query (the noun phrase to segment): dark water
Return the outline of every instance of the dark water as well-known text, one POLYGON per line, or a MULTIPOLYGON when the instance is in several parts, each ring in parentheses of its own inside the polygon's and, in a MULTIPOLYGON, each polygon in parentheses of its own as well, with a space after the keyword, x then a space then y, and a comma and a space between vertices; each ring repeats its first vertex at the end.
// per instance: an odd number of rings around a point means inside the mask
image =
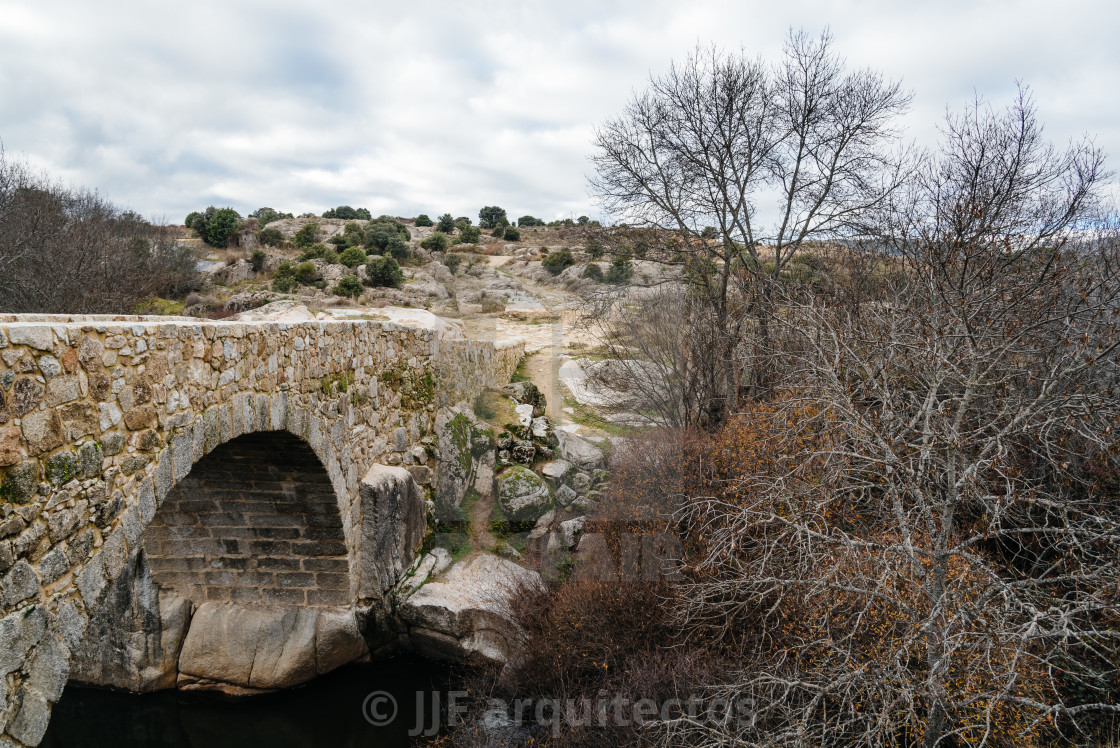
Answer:
MULTIPOLYGON (((53 711, 51 722, 42 745, 49 748, 115 748, 159 746, 171 748, 289 748, 317 746, 336 748, 401 748, 413 744, 408 732, 416 725, 417 693, 422 693, 431 704, 430 691, 448 692, 458 679, 446 664, 414 656, 405 656, 372 664, 347 666, 297 689, 233 701, 210 695, 181 693, 173 691, 137 695, 69 685, 53 711), (363 705, 369 693, 384 691, 395 698, 399 711, 390 725, 373 727, 363 715, 363 705)), ((385 715, 386 705, 376 711, 385 715)))

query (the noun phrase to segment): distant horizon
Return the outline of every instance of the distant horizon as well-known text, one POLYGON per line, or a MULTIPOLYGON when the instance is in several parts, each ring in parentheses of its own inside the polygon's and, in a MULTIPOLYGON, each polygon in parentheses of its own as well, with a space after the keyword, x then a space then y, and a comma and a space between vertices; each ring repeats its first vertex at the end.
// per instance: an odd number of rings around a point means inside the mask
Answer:
POLYGON ((48 9, 22 0, 0 3, 0 88, 4 93, 0 138, 9 159, 23 160, 68 184, 96 190, 120 206, 173 225, 209 205, 233 208, 243 215, 265 206, 297 215, 347 204, 394 216, 476 215, 482 205, 501 205, 513 219, 526 213, 549 221, 582 215, 604 218, 586 192, 594 127, 621 111, 629 96, 701 43, 776 59, 790 27, 816 34, 828 26, 851 67, 872 67, 914 92, 914 106, 900 125, 917 145, 933 147, 946 108, 957 110, 979 96, 998 109, 1010 102, 1018 80, 1031 88, 1048 137, 1058 146, 1087 134, 1114 159, 1120 155, 1120 104, 1108 95, 1120 82, 1120 63, 1111 52, 1111 32, 1120 25, 1120 8, 1089 0, 1056 8, 1043 2, 890 4, 884 1, 844 4, 795 0, 776 10, 708 0, 682 7, 666 2, 601 4, 578 2, 558 8, 503 2, 481 7, 434 3, 407 14, 388 4, 347 3, 324 12, 302 2, 277 2, 263 18, 259 6, 241 2, 162 8, 135 2, 119 2, 110 17, 100 8, 67 0, 48 9))

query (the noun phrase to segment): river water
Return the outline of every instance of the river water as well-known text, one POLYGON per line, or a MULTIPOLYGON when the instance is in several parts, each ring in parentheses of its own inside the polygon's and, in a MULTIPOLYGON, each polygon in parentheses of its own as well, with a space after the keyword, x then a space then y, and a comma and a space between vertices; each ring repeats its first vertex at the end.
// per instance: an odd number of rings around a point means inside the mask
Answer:
POLYGON ((431 692, 441 692, 440 704, 447 704, 446 694, 459 678, 445 663, 410 655, 370 664, 347 666, 293 690, 234 700, 208 695, 171 691, 139 695, 69 685, 55 708, 42 746, 46 748, 151 748, 309 748, 403 748, 414 743, 409 734, 417 724, 417 693, 423 698, 426 726, 431 724, 431 692), (386 725, 374 726, 365 715, 369 711, 373 720, 389 715, 390 703, 375 692, 391 695, 398 707, 396 718, 386 725))

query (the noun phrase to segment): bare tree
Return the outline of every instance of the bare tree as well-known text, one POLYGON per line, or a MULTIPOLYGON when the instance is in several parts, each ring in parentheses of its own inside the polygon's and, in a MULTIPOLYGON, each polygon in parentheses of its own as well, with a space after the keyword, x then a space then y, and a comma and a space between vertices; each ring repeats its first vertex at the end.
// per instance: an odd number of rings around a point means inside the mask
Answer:
POLYGON ((150 296, 185 292, 197 275, 193 255, 167 228, 154 226, 134 213, 120 209, 95 192, 63 186, 17 162, 7 160, 0 149, 0 312, 113 313, 133 313, 138 302, 150 296))
POLYGON ((875 249, 906 267, 900 283, 858 311, 814 299, 787 300, 778 319, 805 342, 805 354, 788 362, 804 379, 785 407, 791 429, 817 435, 809 447, 774 445, 782 454, 765 476, 745 474, 726 494, 694 498, 683 515, 686 527, 705 542, 691 589, 681 597, 681 621, 706 639, 734 639, 743 650, 743 668, 714 691, 726 697, 751 697, 758 710, 753 721, 714 727, 681 720, 670 723, 666 744, 988 745, 1031 744, 1049 733, 1084 742, 1101 714, 1116 714, 1120 646, 1120 508, 1117 504, 1117 420, 1120 416, 1120 242, 1114 229, 1085 232, 1103 172, 1103 155, 1086 141, 1059 152, 1043 139, 1029 96, 1023 93, 1008 110, 999 114, 980 102, 945 124, 943 150, 929 160, 893 205, 875 249))
POLYGON ((588 383, 600 394, 597 410, 617 414, 641 414, 642 423, 672 428, 695 426, 712 392, 720 387, 720 369, 712 365, 712 359, 722 352, 723 340, 707 301, 678 282, 647 287, 595 293, 586 297, 582 320, 605 348, 608 358, 587 368, 588 383))
POLYGON ((899 86, 868 70, 847 72, 827 33, 815 40, 802 33, 790 33, 782 60, 773 66, 740 54, 699 49, 631 100, 621 116, 605 123, 597 132, 592 189, 605 209, 625 223, 670 234, 671 241, 659 243, 647 258, 686 262, 699 291, 708 299, 725 344, 719 357, 720 387, 709 394, 705 407, 709 423, 719 424, 736 400, 740 381, 731 359, 744 333, 744 316, 752 310, 757 324, 751 386, 767 391, 772 377, 770 329, 774 310, 773 282, 797 250, 810 240, 839 233, 879 206, 897 183, 897 166, 888 155, 894 117, 906 109, 909 98, 899 86), (750 305, 732 299, 736 290, 750 305))

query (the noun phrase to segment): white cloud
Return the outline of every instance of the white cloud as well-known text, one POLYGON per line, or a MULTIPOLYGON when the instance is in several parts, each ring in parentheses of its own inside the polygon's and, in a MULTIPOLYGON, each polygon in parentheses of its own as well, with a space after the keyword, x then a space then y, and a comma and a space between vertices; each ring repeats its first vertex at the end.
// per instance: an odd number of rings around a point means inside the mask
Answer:
POLYGON ((541 2, 372 3, 240 2, 173 4, 121 0, 98 4, 61 0, 46 13, 31 2, 0 3, 0 135, 6 148, 71 181, 100 189, 115 200, 145 213, 179 220, 187 211, 210 204, 231 204, 243 212, 265 205, 301 213, 347 203, 377 212, 476 215, 482 204, 502 204, 513 216, 528 213, 550 218, 594 211, 585 184, 593 126, 619 111, 630 93, 700 42, 775 56, 790 26, 814 32, 831 25, 839 48, 853 64, 871 66, 903 81, 916 95, 907 130, 920 142, 931 142, 945 107, 963 105, 975 91, 998 104, 1008 99, 1017 78, 1031 84, 1050 135, 1059 142, 1087 132, 1112 153, 1120 153, 1120 106, 1112 95, 1120 81, 1120 64, 1110 47, 1120 11, 1107 2, 971 2, 892 3, 885 0, 796 0, 763 6, 729 0, 547 3, 541 2))

